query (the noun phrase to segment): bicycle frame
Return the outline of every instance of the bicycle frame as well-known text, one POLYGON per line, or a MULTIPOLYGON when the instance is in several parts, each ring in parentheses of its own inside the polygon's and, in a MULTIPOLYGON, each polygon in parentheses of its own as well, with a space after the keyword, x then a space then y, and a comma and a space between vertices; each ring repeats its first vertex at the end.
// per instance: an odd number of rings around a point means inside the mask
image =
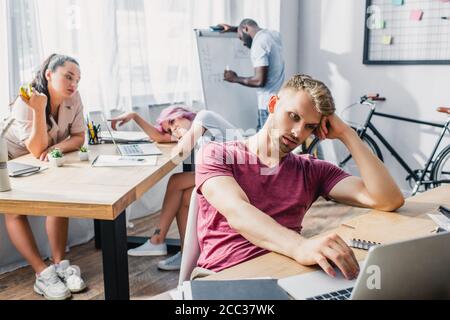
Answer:
MULTIPOLYGON (((413 177, 416 182, 413 192, 414 195, 420 186, 440 182, 450 183, 450 181, 424 181, 425 176, 431 164, 441 142, 447 131, 450 133, 450 117, 445 124, 441 124, 430 122, 417 120, 409 118, 392 115, 379 112, 376 112, 376 104, 370 101, 366 101, 361 104, 369 105, 371 109, 362 128, 357 130, 360 137, 361 137, 370 129, 383 145, 388 149, 391 154, 409 174, 413 177), (438 139, 429 158, 426 162, 425 167, 421 172, 419 177, 416 173, 403 159, 395 150, 391 145, 375 127, 371 122, 372 116, 378 116, 402 121, 425 125, 442 128, 442 130, 438 139)), ((347 160, 346 158, 342 163, 347 160)))

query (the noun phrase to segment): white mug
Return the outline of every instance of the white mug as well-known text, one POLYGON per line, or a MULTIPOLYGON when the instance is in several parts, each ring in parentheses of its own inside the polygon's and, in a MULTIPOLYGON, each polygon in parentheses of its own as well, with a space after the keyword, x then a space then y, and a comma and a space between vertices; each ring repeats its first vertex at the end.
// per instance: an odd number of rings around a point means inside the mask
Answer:
POLYGON ((7 144, 5 139, 4 138, 0 138, 0 192, 3 192, 11 190, 10 180, 8 172, 7 164, 8 158, 7 144))

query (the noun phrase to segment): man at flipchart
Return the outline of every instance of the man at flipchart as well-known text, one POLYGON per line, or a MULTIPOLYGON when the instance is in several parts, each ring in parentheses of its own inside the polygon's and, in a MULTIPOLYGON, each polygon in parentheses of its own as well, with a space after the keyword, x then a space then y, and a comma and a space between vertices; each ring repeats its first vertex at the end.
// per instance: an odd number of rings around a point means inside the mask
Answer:
POLYGON ((249 19, 244 19, 238 27, 222 24, 223 32, 236 32, 243 45, 247 47, 251 50, 251 59, 254 70, 254 75, 247 77, 236 75, 238 74, 227 67, 224 73, 224 80, 233 83, 237 83, 244 86, 257 88, 258 112, 258 131, 262 128, 268 117, 268 102, 271 95, 276 95, 284 82, 285 78, 285 68, 282 50, 282 42, 279 32, 260 28, 255 20, 249 19))

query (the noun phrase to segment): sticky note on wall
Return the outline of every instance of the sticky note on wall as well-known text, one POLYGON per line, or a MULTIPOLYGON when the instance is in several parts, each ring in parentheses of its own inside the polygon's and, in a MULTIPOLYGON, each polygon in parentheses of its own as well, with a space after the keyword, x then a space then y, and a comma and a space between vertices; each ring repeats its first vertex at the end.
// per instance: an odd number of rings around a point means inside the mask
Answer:
POLYGON ((419 21, 422 19, 423 15, 423 11, 419 9, 414 9, 416 10, 412 10, 410 14, 410 20, 419 21))
POLYGON ((382 39, 382 44, 387 45, 391 45, 393 41, 393 37, 390 35, 384 35, 382 39))
POLYGON ((376 20, 374 27, 376 29, 384 29, 386 26, 386 21, 384 20, 377 19, 379 20, 376 20))
POLYGON ((392 0, 392 4, 398 6, 402 6, 404 4, 404 0, 392 0))

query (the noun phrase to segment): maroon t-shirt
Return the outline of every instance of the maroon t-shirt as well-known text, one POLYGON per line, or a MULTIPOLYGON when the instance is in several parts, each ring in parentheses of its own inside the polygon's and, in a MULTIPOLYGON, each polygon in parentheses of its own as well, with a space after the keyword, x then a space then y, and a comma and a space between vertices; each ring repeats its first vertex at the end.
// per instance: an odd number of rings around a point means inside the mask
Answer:
POLYGON ((278 166, 270 168, 261 163, 255 154, 251 153, 242 141, 232 141, 225 143, 211 143, 205 146, 197 155, 198 163, 196 167, 196 185, 198 189, 198 200, 199 208, 197 225, 199 242, 201 252, 197 265, 216 272, 269 252, 267 250, 257 247, 230 227, 225 217, 210 204, 201 193, 201 187, 206 180, 219 176, 229 176, 234 178, 246 194, 252 205, 270 216, 280 224, 290 229, 300 232, 303 217, 314 201, 320 196, 329 199, 328 194, 337 183, 350 175, 333 164, 305 155, 300 156, 290 153, 282 159, 278 166))

